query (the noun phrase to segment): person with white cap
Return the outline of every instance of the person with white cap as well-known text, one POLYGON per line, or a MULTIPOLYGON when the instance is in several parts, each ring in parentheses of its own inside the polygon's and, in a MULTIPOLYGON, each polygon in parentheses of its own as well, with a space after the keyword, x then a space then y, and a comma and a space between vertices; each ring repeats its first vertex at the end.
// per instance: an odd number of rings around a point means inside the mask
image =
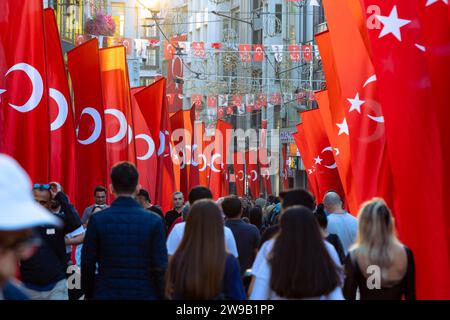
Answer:
POLYGON ((0 154, 0 300, 21 300, 29 298, 14 283, 14 277, 16 273, 18 264, 21 259, 27 259, 32 256, 39 244, 38 238, 33 237, 32 227, 43 225, 61 226, 61 221, 37 204, 33 198, 30 179, 25 172, 18 164, 15 160, 3 154, 0 154))

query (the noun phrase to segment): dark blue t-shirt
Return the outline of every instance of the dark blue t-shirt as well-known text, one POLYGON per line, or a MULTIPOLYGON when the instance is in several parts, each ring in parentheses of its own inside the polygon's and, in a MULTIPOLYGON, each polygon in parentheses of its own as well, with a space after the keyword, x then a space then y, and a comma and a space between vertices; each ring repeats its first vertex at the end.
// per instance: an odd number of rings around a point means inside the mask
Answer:
POLYGON ((236 242, 239 258, 238 256, 240 267, 240 274, 243 275, 247 269, 251 268, 255 258, 256 253, 260 240, 260 233, 257 227, 251 224, 249 224, 240 219, 238 220, 227 220, 225 223, 226 226, 231 229, 236 242))

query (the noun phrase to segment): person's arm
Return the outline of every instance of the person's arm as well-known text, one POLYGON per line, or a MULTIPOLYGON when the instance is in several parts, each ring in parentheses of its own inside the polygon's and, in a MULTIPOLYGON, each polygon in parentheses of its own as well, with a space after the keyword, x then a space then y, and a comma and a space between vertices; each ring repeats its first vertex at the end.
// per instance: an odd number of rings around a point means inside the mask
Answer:
POLYGON ((406 272, 404 284, 405 284, 404 289, 405 300, 416 300, 415 279, 415 266, 414 257, 412 251, 409 249, 407 249, 408 261, 407 272, 406 272))
POLYGON ((233 255, 234 257, 238 258, 239 254, 238 253, 236 242, 234 236, 232 232, 229 228, 225 227, 224 232, 225 230, 226 243, 226 247, 227 251, 233 255))
POLYGON ((356 278, 356 274, 355 265, 352 260, 351 255, 349 252, 345 260, 345 279, 344 283, 343 294, 346 300, 356 300, 356 294, 358 286, 356 278))
POLYGON ((83 243, 85 235, 85 233, 81 233, 83 234, 80 234, 71 238, 65 238, 65 244, 68 245, 78 245, 83 243))
POLYGON ((66 195, 61 191, 56 194, 54 198, 60 203, 61 207, 61 209, 64 213, 64 233, 66 234, 70 233, 80 227, 82 224, 81 220, 78 214, 78 213, 73 205, 69 203, 69 201, 66 195))
POLYGON ((95 215, 91 219, 85 234, 81 257, 81 282, 82 288, 85 294, 85 299, 92 299, 93 295, 94 287, 96 265, 98 257, 97 249, 98 240, 97 229, 95 215))
POLYGON ((150 270, 151 279, 152 279, 155 286, 155 291, 159 299, 164 299, 165 295, 165 274, 168 263, 168 258, 166 245, 165 240, 165 227, 164 223, 162 219, 158 219, 151 238, 150 249, 151 247, 152 256, 150 270))

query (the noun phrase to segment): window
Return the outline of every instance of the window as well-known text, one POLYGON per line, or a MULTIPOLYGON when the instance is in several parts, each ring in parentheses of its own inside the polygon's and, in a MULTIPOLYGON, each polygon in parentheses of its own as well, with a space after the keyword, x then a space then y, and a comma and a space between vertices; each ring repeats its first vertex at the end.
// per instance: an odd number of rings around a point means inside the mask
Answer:
POLYGON ((142 24, 146 27, 143 27, 143 38, 156 38, 157 36, 157 28, 153 19, 149 18, 144 18, 142 24))
POLYGON ((111 7, 112 5, 112 17, 115 22, 116 26, 114 36, 124 36, 125 18, 125 3, 121 2, 112 2, 111 7))
POLYGON ((147 50, 147 54, 146 61, 145 65, 150 66, 156 66, 157 64, 157 54, 156 49, 152 49, 148 48, 147 50))

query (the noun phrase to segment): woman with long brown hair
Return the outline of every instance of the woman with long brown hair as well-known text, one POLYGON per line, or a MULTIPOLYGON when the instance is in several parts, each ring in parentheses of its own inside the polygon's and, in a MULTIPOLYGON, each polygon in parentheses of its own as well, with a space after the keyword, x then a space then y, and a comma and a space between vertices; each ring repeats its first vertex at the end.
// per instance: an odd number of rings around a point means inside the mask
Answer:
POLYGON ((295 206, 288 209, 281 215, 280 230, 276 237, 265 242, 258 254, 253 265, 252 272, 254 279, 250 299, 255 300, 278 299, 310 299, 333 300, 343 300, 341 285, 340 261, 334 247, 323 239, 314 215, 311 210, 303 206, 295 206))
POLYGON ((350 251, 345 263, 346 277, 344 291, 345 298, 353 301, 356 297, 356 292, 359 287, 361 300, 381 299, 386 300, 399 300, 403 297, 407 300, 415 300, 415 271, 413 253, 396 238, 395 227, 391 213, 383 199, 376 198, 363 204, 359 213, 357 241, 350 251))
POLYGON ((239 264, 236 258, 225 250, 224 222, 220 208, 211 200, 205 200, 196 201, 191 208, 187 220, 184 235, 178 248, 170 260, 166 278, 166 293, 169 299, 193 299, 197 300, 210 299, 245 299, 245 294, 240 276, 239 264))

